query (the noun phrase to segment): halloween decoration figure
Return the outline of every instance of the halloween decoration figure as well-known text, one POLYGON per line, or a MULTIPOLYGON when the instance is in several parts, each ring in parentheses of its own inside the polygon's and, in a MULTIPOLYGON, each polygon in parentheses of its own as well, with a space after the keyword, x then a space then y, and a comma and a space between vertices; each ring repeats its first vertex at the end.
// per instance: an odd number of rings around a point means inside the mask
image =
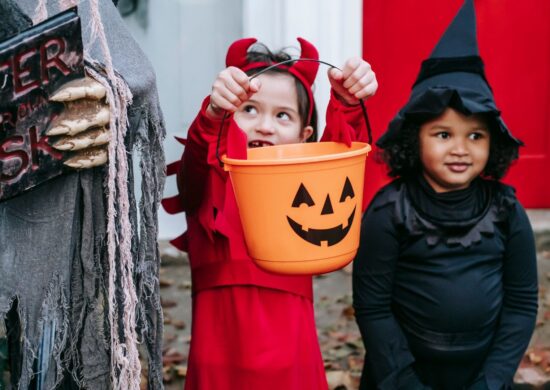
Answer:
POLYGON ((245 234, 248 251, 258 266, 269 271, 284 274, 319 274, 333 271, 347 265, 354 257, 359 244, 360 220, 366 156, 371 147, 367 143, 353 142, 349 147, 342 143, 323 142, 272 146, 250 149, 245 160, 222 158, 231 178, 245 234))
POLYGON ((109 139, 108 124, 110 120, 109 106, 105 100, 106 90, 100 83, 85 75, 80 19, 73 7, 19 33, 4 37, 0 44, 0 77, 2 84, 0 95, 0 201, 17 195, 70 170, 65 167, 83 168, 103 165, 107 160, 107 146, 109 139))
MULTIPOLYGON (((31 121, 30 126, 49 122, 39 143, 31 138, 30 145, 39 146, 35 156, 60 156, 62 169, 57 175, 0 200, 0 348, 7 344, 7 360, 0 349, 0 367, 8 367, 9 372, 0 372, 0 381, 8 376, 11 387, 25 389, 81 388, 106 389, 141 389, 142 362, 147 364, 147 385, 149 389, 163 389, 161 356, 162 318, 159 291, 159 255, 157 245, 157 209, 162 192, 164 173, 162 142, 164 130, 152 68, 126 28, 112 0, 1 0, 0 5, 0 41, 16 37, 56 18, 75 6, 82 27, 81 58, 83 53, 83 72, 79 77, 48 90, 47 99, 42 99, 32 118, 17 116, 13 128, 24 120, 31 121), (136 203, 135 174, 141 177, 141 201, 136 203)), ((38 80, 52 80, 63 68, 60 55, 64 40, 58 39, 56 45, 33 51, 28 48, 15 80, 27 86, 38 80), (46 58, 45 66, 34 77, 35 61, 46 58)), ((0 160, 14 150, 0 147, 0 160)), ((10 173, 10 168, 0 162, 0 173, 10 173)), ((5 120, 0 126, 0 137, 5 137, 6 124, 5 120)), ((21 105, 19 113, 27 113, 29 107, 21 105)), ((0 75, 8 71, 0 62, 0 75)))
POLYGON ((360 246, 353 264, 353 306, 366 351, 360 389, 471 389, 512 389, 515 373, 529 344, 536 323, 538 294, 537 266, 534 236, 528 217, 513 188, 499 181, 517 157, 521 142, 513 136, 502 119, 486 77, 477 46, 474 0, 466 0, 432 52, 431 57, 424 61, 408 101, 389 124, 386 132, 377 143, 384 152, 381 156, 394 180, 382 188, 373 199, 363 217, 360 246))

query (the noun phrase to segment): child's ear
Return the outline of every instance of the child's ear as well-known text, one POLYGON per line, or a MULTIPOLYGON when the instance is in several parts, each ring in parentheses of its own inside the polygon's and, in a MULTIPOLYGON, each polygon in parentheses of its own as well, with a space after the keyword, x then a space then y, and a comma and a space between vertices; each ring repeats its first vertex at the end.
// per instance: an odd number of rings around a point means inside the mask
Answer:
POLYGON ((311 137, 314 131, 312 126, 308 126, 304 128, 302 132, 302 142, 306 142, 309 137, 311 137))

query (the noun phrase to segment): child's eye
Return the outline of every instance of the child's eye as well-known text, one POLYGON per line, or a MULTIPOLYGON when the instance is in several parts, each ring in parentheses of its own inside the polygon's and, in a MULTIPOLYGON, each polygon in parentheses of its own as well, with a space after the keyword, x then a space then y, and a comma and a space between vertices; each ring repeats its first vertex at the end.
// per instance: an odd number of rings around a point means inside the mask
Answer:
POLYGON ((255 114, 257 113, 257 109, 254 106, 250 105, 246 105, 243 109, 244 112, 248 113, 255 114))
POLYGON ((482 132, 474 132, 469 135, 469 138, 473 140, 478 140, 483 138, 484 137, 484 133, 482 132))
POLYGON ((289 114, 285 112, 281 112, 277 114, 277 118, 287 121, 291 119, 289 114))
POLYGON ((451 136, 450 135, 449 133, 445 131, 441 131, 436 134, 437 137, 443 139, 447 139, 451 136))

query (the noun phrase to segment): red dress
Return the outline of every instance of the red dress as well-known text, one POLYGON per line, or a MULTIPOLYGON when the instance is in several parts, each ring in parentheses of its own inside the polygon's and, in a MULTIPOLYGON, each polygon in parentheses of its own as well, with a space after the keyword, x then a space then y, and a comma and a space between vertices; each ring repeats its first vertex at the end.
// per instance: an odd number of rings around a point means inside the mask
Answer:
MULTIPOLYGON (((328 389, 314 321, 312 282, 311 276, 285 276, 268 273, 257 267, 247 253, 235 199, 228 175, 220 166, 216 157, 216 144, 221 121, 208 118, 205 113, 210 98, 206 98, 189 131, 182 160, 168 166, 168 174, 178 173, 179 196, 163 200, 163 206, 170 212, 186 211, 188 232, 173 241, 174 245, 188 253, 191 267, 193 300, 192 315, 192 333, 185 390, 281 390, 328 389)), ((327 111, 327 126, 322 140, 334 140, 348 143, 354 140, 365 141, 365 124, 359 107, 345 107, 332 96, 327 111)), ((227 118, 221 141, 219 154, 237 158, 246 158, 246 136, 231 118, 227 118)))

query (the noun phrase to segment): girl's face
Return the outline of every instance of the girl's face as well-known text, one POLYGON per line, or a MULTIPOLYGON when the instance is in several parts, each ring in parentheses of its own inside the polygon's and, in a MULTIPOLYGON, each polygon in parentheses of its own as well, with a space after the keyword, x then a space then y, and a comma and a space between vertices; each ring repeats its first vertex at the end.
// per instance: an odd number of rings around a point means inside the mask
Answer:
POLYGON ((248 141, 248 147, 256 147, 303 142, 313 133, 313 129, 309 126, 303 129, 298 107, 298 97, 294 78, 289 74, 268 73, 257 76, 261 83, 259 91, 252 95, 249 100, 241 105, 234 115, 234 119, 240 128, 246 133, 248 141))
POLYGON ((490 134, 487 124, 478 116, 466 116, 448 107, 441 116, 422 125, 419 132, 420 157, 423 168, 423 175, 436 192, 445 192, 467 188, 473 180, 482 173, 488 160, 490 148, 490 134))

